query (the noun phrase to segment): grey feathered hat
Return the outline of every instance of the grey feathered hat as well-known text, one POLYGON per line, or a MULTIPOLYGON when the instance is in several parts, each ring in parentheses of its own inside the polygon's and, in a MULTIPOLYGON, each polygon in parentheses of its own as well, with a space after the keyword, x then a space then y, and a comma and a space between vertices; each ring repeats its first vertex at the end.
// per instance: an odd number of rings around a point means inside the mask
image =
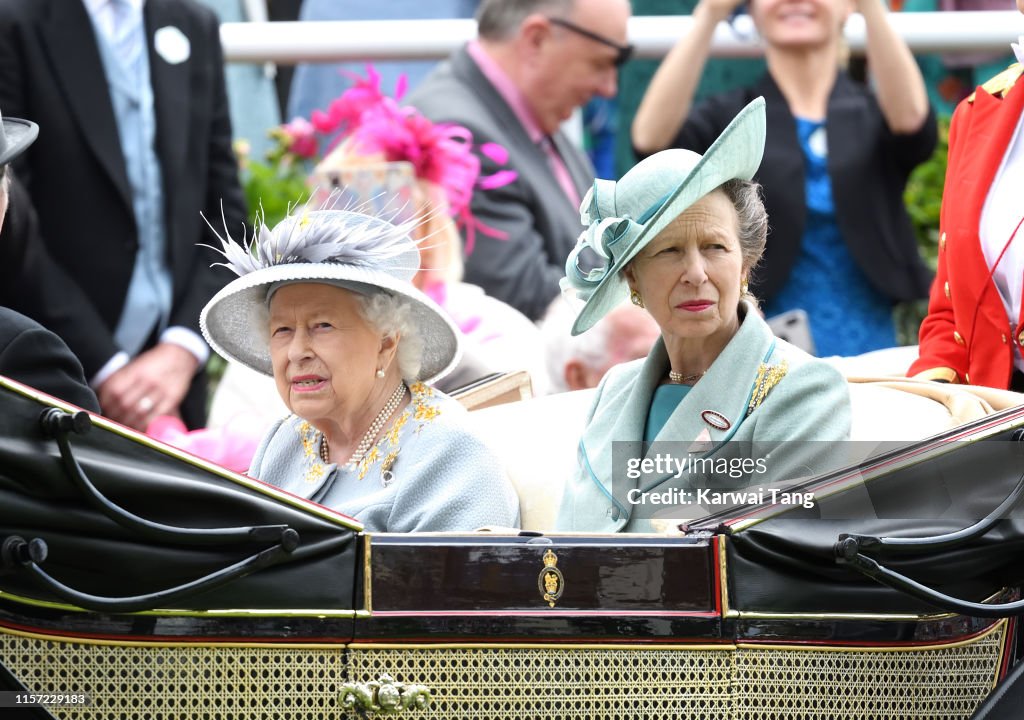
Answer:
POLYGON ((411 318, 424 341, 419 377, 407 379, 431 382, 443 376, 457 363, 460 353, 457 328, 447 314, 410 282, 420 266, 419 252, 409 233, 416 221, 398 225, 374 216, 347 210, 302 211, 285 218, 272 231, 263 224, 250 243, 240 245, 229 238, 222 238, 224 265, 240 276, 217 293, 200 313, 200 325, 205 338, 216 352, 263 374, 273 375, 268 340, 268 293, 282 285, 299 282, 326 283, 364 294, 382 292, 403 298, 411 308, 411 318))

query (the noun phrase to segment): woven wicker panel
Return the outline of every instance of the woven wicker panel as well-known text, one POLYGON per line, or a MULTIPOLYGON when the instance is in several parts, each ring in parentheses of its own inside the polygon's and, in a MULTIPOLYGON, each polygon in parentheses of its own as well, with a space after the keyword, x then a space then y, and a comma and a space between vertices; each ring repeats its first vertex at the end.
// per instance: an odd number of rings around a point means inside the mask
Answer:
POLYGON ((398 682, 423 684, 433 691, 433 704, 429 711, 411 713, 413 717, 510 720, 528 718, 540 720, 655 719, 702 718, 711 720, 731 718, 733 653, 727 650, 662 650, 524 649, 352 650, 350 657, 352 678, 360 682, 374 680, 385 671, 398 682))
POLYGON ((130 720, 250 720, 257 717, 285 720, 325 720, 343 717, 337 698, 347 678, 364 684, 388 673, 398 682, 426 685, 435 699, 429 711, 405 711, 403 717, 485 719, 644 719, 756 720, 916 718, 939 720, 968 717, 992 686, 1003 642, 1004 626, 1001 622, 994 632, 955 647, 901 651, 775 648, 665 649, 495 648, 362 649, 272 648, 113 646, 62 642, 0 634, 0 659, 32 690, 39 693, 88 693, 93 704, 85 708, 54 708, 56 716, 73 720, 124 718, 130 720))
POLYGON ((259 717, 281 720, 333 719, 340 716, 338 697, 344 669, 344 650, 207 647, 133 647, 65 643, 0 634, 0 660, 30 689, 38 693, 88 693, 92 704, 84 708, 58 707, 50 709, 57 717, 78 720, 177 720, 205 718, 209 720, 252 720, 259 717))
POLYGON ((967 718, 992 689, 1002 648, 1005 625, 1001 622, 995 630, 971 642, 952 647, 911 651, 738 649, 736 660, 736 717, 745 720, 804 720, 809 717, 848 720, 887 718, 941 720, 967 718))

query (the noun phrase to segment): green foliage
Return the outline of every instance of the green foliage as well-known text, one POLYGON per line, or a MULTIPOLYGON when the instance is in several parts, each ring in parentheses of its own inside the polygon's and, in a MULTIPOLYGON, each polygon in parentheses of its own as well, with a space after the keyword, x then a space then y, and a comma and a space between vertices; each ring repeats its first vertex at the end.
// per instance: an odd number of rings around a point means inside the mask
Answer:
POLYGON ((905 204, 912 221, 921 254, 932 269, 936 268, 940 209, 947 162, 949 122, 949 117, 939 116, 939 139, 935 151, 929 160, 915 169, 909 180, 904 197, 905 204))
POLYGON ((289 163, 269 164, 250 160, 244 166, 242 176, 243 186, 251 215, 250 220, 255 223, 256 214, 262 206, 263 222, 269 227, 273 227, 288 215, 288 209, 308 199, 307 172, 303 166, 289 163))
MULTIPOLYGON (((934 270, 937 263, 940 210, 947 163, 949 123, 949 116, 940 116, 938 120, 939 137, 935 151, 929 160, 916 168, 909 179, 904 197, 904 201, 912 222, 920 254, 927 264, 934 270)), ((895 310, 897 341, 900 345, 917 344, 919 325, 927 313, 927 300, 921 299, 898 304, 895 310)))
MULTIPOLYGON (((256 226, 259 213, 264 214, 260 221, 272 228, 287 216, 289 208, 306 200, 310 192, 307 183, 308 171, 301 160, 288 155, 281 149, 282 142, 277 130, 270 133, 278 142, 276 147, 268 153, 267 163, 250 159, 248 143, 244 141, 236 141, 234 148, 241 171, 241 180, 249 211, 249 228, 256 226)), ((212 352, 206 366, 209 382, 207 399, 209 403, 227 365, 226 360, 212 352)))

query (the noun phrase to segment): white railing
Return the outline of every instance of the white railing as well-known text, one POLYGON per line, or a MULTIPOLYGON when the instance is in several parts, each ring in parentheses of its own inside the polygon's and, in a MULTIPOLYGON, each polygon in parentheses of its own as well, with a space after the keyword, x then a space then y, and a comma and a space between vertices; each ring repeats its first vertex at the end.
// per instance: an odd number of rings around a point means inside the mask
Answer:
MULTIPOLYGON (((440 59, 475 35, 475 21, 467 19, 454 20, 226 23, 220 29, 227 60, 237 62, 274 62, 282 64, 393 59, 440 59)), ((893 24, 915 53, 991 50, 1008 52, 1009 44, 1024 33, 1024 16, 1015 11, 977 12, 892 13, 893 24)), ((686 16, 648 16, 631 18, 628 34, 640 57, 657 58, 665 54, 692 21, 686 16)), ((737 18, 735 29, 723 23, 715 31, 712 55, 726 57, 755 57, 761 53, 749 16, 737 18)), ((864 23, 860 15, 853 15, 846 27, 846 38, 855 53, 864 48, 864 23)))

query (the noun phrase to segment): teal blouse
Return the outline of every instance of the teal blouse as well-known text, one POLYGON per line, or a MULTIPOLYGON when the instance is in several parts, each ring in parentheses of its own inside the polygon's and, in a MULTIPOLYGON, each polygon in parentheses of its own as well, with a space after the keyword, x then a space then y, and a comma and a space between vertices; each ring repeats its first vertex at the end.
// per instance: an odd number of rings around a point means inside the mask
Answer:
POLYGON ((676 408, 691 390, 693 386, 681 384, 663 384, 655 389, 648 413, 644 435, 644 440, 649 443, 654 440, 676 408))

